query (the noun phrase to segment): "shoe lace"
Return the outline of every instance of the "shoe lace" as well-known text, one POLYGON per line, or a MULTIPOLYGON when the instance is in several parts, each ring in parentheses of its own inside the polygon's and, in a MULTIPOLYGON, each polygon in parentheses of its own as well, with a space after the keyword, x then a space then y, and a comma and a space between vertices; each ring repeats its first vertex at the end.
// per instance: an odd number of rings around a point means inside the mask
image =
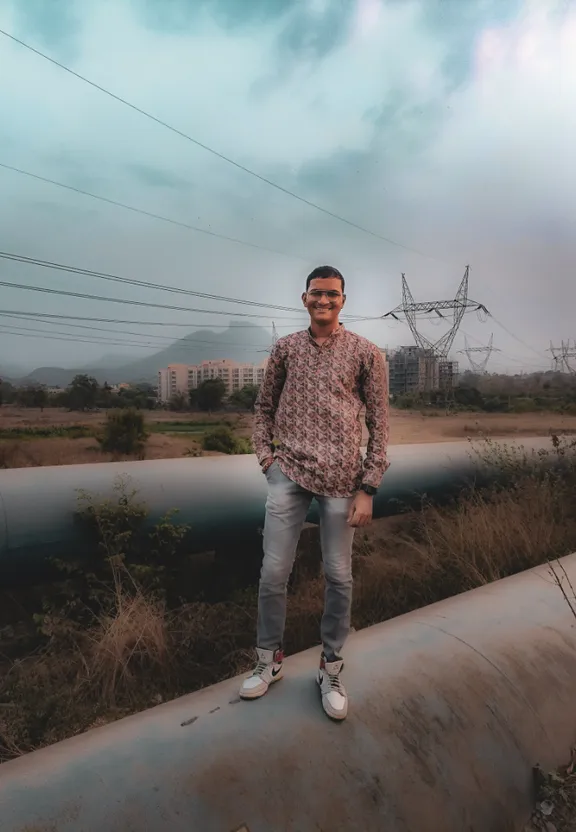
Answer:
POLYGON ((344 687, 339 674, 330 674, 326 672, 327 677, 330 685, 331 690, 343 694, 344 692, 344 687))
POLYGON ((258 661, 254 670, 253 673, 254 676, 260 676, 267 668, 269 666, 268 663, 262 661, 258 661))

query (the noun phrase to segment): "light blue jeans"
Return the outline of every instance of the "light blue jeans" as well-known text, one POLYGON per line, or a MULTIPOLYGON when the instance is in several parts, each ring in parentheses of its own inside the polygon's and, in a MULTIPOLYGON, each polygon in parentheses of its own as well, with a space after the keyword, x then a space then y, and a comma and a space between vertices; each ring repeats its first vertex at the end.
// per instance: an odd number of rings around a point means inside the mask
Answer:
POLYGON ((321 625, 321 636, 324 652, 329 661, 337 659, 349 633, 352 595, 352 547, 355 530, 346 523, 353 498, 338 498, 314 495, 286 477, 276 462, 266 472, 268 487, 263 547, 264 553, 259 586, 257 645, 260 649, 275 650, 282 645, 286 617, 287 585, 293 566, 299 539, 312 499, 316 499, 319 506, 320 536, 326 586, 324 609, 321 625))

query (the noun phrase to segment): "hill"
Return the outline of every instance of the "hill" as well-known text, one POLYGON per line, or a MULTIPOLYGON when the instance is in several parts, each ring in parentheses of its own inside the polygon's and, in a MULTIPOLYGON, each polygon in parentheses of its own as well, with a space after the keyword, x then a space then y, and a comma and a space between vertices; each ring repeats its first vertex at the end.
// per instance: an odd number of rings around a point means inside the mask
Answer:
POLYGON ((52 386, 67 387, 77 373, 83 373, 94 376, 100 383, 139 382, 156 383, 158 370, 172 363, 197 364, 204 360, 228 358, 240 362, 261 363, 264 359, 271 342, 271 333, 267 328, 256 325, 249 325, 232 321, 224 332, 215 332, 211 330, 193 330, 165 348, 157 352, 127 363, 115 363, 115 358, 109 355, 107 361, 102 359, 87 366, 79 366, 75 368, 66 368, 46 366, 37 368, 25 376, 18 379, 13 379, 15 383, 24 385, 34 383, 52 386))

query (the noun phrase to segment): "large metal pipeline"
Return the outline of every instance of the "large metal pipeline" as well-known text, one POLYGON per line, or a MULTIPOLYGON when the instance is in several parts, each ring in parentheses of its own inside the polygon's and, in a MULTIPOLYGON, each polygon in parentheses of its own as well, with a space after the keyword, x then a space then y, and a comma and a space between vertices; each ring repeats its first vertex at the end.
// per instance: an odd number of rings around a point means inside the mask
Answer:
MULTIPOLYGON (((88 542, 84 525, 78 522, 78 491, 82 490, 110 498, 118 476, 129 475, 131 486, 138 490, 138 498, 148 505, 151 523, 171 509, 179 509, 178 521, 190 525, 189 551, 203 551, 232 543, 238 547, 241 541, 256 535, 263 524, 266 492, 266 482, 253 455, 238 456, 88 464, 0 470, 0 583, 20 574, 30 581, 48 557, 77 557, 88 542)), ((481 465, 469 442, 391 446, 390 451, 391 467, 385 476, 374 502, 375 517, 398 514, 406 507, 419 505, 424 494, 439 501, 459 493, 465 484, 475 479, 493 477, 497 472, 481 465)), ((549 439, 540 437, 505 441, 509 445, 523 445, 527 450, 550 447, 549 439)), ((318 521, 314 504, 307 521, 318 521)))
MULTIPOLYGON (((345 723, 331 723, 323 713, 314 679, 319 650, 310 650, 287 659, 285 679, 258 702, 243 702, 237 695, 240 679, 230 680, 23 757, 0 766, 0 827, 3 832, 130 832, 230 832, 241 829, 250 832, 384 832, 508 832, 522 827, 532 811, 532 766, 555 767, 568 759, 576 733, 576 631, 573 614, 546 567, 539 567, 353 634, 346 647, 344 678, 350 697, 350 713, 345 723)), ((576 581, 576 554, 560 561, 573 585, 576 581)))

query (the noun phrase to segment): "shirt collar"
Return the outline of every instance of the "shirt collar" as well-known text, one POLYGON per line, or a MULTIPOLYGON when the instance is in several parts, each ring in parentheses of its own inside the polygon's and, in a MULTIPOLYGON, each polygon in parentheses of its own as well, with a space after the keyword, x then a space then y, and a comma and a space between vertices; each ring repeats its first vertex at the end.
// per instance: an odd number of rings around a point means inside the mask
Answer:
MULTIPOLYGON (((327 339, 324 343, 329 343, 336 338, 346 330, 343 323, 339 321, 339 326, 327 339)), ((307 330, 308 335, 311 341, 312 340, 314 344, 318 345, 314 338, 312 334, 311 325, 307 330)))

